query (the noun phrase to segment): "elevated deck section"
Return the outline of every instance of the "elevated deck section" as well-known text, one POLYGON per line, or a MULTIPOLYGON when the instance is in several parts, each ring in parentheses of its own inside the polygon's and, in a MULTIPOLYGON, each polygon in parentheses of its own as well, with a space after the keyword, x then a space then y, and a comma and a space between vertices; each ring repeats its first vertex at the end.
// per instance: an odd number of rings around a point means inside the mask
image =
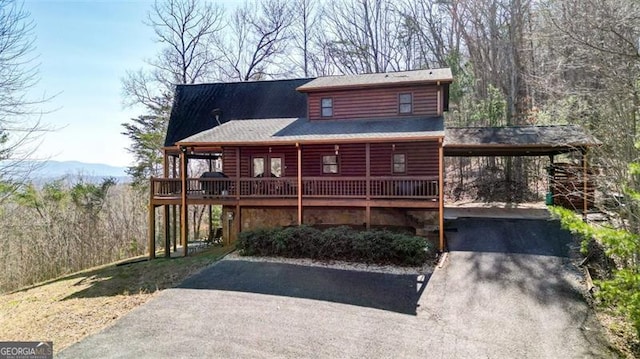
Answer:
MULTIPOLYGON (((192 178, 186 179, 186 197, 188 205, 197 204, 260 206, 297 206, 301 200, 303 206, 360 206, 385 207, 389 206, 413 208, 437 208, 439 199, 439 185, 437 177, 411 176, 377 177, 326 177, 286 178, 192 178)), ((181 204, 183 192, 181 179, 151 178, 151 205, 181 204)))

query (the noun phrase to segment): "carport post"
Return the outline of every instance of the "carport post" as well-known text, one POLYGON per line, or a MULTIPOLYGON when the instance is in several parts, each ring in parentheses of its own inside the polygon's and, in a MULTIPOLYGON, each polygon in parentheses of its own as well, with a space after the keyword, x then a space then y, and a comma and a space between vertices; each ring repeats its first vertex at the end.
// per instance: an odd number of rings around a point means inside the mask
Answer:
POLYGON ((302 148, 300 143, 296 143, 297 151, 297 210, 297 219, 298 225, 302 225, 303 221, 302 195, 303 191, 302 186, 302 148))
POLYGON ((442 253, 445 247, 444 238, 444 166, 443 143, 443 138, 440 138, 439 141, 439 188, 438 192, 439 198, 439 249, 442 253))

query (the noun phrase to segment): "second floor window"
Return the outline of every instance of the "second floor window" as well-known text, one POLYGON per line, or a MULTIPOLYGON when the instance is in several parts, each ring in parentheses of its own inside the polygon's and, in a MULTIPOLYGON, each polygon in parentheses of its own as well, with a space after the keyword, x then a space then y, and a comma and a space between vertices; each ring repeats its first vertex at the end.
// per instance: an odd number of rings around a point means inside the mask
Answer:
POLYGON ((337 174, 338 172, 338 156, 336 155, 326 155, 322 156, 322 170, 323 174, 337 174))
POLYGON ((333 103, 332 98, 322 98, 321 101, 321 116, 324 117, 332 117, 333 115, 333 103))
POLYGON ((399 113, 402 114, 410 114, 413 112, 412 109, 412 93, 403 93, 399 94, 399 113))

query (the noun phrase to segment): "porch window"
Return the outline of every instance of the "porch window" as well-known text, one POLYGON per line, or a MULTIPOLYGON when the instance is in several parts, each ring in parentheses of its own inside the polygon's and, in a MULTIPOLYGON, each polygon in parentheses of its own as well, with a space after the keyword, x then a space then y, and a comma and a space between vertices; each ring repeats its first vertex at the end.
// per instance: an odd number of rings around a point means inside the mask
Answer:
POLYGON ((333 115, 333 103, 332 98, 322 98, 321 101, 321 116, 324 117, 332 117, 333 115))
POLYGON ((281 177, 283 172, 283 158, 279 156, 268 156, 263 156, 253 157, 252 162, 252 177, 281 177), (264 173, 268 168, 271 172, 264 173))
POLYGON ((412 93, 402 93, 400 94, 399 95, 399 113, 402 114, 411 114, 412 112, 412 93))
POLYGON ((282 175, 282 168, 283 170, 282 162, 282 158, 280 157, 271 157, 270 160, 271 176, 277 177, 281 177, 282 175))
POLYGON ((265 158, 263 157, 254 157, 252 161, 252 177, 264 176, 265 162, 265 158))
POLYGON ((323 174, 337 174, 338 172, 338 156, 336 155, 323 155, 322 160, 323 174))
POLYGON ((406 155, 404 154, 393 154, 393 173, 397 174, 406 172, 406 155))

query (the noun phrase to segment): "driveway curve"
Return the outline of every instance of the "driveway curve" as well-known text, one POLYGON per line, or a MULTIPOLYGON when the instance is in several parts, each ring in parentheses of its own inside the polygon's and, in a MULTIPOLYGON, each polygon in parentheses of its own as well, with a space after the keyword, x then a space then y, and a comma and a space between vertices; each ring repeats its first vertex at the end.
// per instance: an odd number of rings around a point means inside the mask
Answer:
POLYGON ((567 258, 568 234, 560 229, 557 222, 544 220, 486 219, 462 218, 449 223, 449 254, 447 264, 431 273, 398 275, 229 259, 222 260, 184 282, 180 288, 165 290, 150 302, 136 309, 108 328, 60 352, 58 358, 129 358, 220 357, 335 358, 557 358, 614 357, 592 312, 582 296, 582 278, 567 258))

